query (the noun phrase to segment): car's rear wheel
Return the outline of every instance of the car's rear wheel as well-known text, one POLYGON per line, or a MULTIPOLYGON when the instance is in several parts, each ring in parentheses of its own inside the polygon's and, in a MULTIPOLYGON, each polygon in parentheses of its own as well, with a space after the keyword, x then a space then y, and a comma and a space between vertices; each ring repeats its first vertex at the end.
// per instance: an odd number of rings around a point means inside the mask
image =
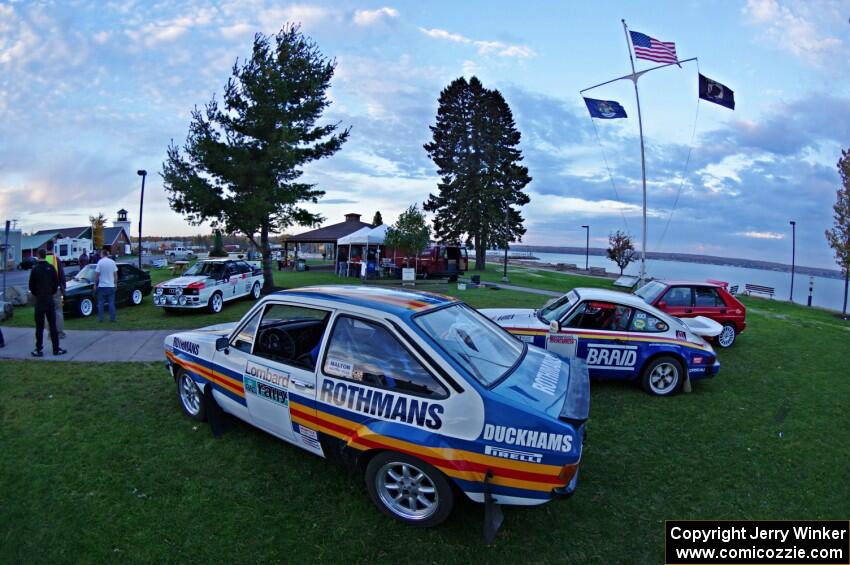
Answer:
POLYGON ((374 457, 367 466, 365 476, 368 491, 374 503, 386 514, 406 524, 423 527, 428 527, 440 524, 450 515, 454 505, 454 493, 446 476, 430 464, 403 453, 391 452, 382 452, 374 457))
POLYGON ((680 387, 683 381, 684 374, 682 366, 680 362, 671 356, 662 356, 653 360, 645 367, 642 377, 642 386, 648 393, 658 396, 668 396, 674 394, 680 387))
POLYGON ((255 282, 252 288, 251 293, 252 298, 255 300, 259 299, 261 295, 261 287, 259 283, 260 282, 255 282))
POLYGON ((134 289, 130 296, 131 304, 136 306, 141 304, 143 300, 143 294, 141 289, 134 289))
POLYGON ((209 300, 208 305, 209 310, 213 313, 220 313, 223 308, 223 298, 221 292, 216 292, 211 296, 209 300))
POLYGON ((83 297, 79 303, 78 310, 80 315, 84 317, 88 317, 93 313, 94 307, 92 299, 88 297, 83 297))
POLYGON ((717 338, 717 342, 719 346, 723 348, 727 348, 731 347, 734 343, 738 334, 734 325, 730 323, 723 324, 723 329, 717 338))
POLYGON ((203 401, 203 395, 192 377, 185 372, 181 370, 176 380, 177 384, 178 395, 183 412, 188 416, 198 421, 206 421, 205 407, 203 401))

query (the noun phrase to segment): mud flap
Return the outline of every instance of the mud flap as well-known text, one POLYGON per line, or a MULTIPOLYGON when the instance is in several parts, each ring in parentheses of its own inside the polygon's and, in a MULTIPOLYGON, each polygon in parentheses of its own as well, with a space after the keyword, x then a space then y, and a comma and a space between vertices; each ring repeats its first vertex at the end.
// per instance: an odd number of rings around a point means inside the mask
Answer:
POLYGON ((685 393, 691 393, 693 389, 692 388, 690 377, 686 370, 685 380, 682 386, 682 392, 685 393))
POLYGON ((206 386, 204 392, 203 399, 205 410, 210 427, 214 437, 218 438, 232 428, 233 423, 230 418, 221 408, 214 399, 213 394, 212 386, 206 386))
POLYGON ((488 470, 486 474, 483 488, 484 496, 484 505, 485 509, 483 533, 485 543, 489 545, 493 542, 503 522, 504 518, 500 505, 495 502, 492 496, 490 482, 493 477, 492 471, 488 470))

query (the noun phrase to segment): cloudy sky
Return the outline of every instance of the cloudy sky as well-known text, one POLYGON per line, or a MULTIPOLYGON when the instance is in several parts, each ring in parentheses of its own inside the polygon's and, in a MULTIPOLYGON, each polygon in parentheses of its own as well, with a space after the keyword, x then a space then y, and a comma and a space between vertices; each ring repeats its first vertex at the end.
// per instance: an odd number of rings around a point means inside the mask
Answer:
POLYGON ((500 89, 511 106, 523 136, 522 147, 532 178, 525 244, 583 245, 582 223, 592 225, 592 245, 604 246, 608 232, 621 228, 640 236, 640 165, 634 92, 626 81, 595 90, 592 96, 621 102, 631 118, 592 123, 578 90, 630 71, 620 17, 636 30, 676 44, 680 58, 699 56, 699 71, 735 90, 736 111, 697 100, 697 66, 692 63, 653 72, 640 80, 647 148, 650 250, 703 253, 784 261, 790 259, 790 220, 797 220, 800 263, 816 266, 834 266, 824 237, 839 181, 835 165, 842 147, 850 148, 850 2, 755 0, 644 2, 346 2, 289 3, 269 0, 0 2, 0 219, 15 218, 24 231, 86 223, 89 214, 127 208, 137 230, 140 167, 149 170, 144 216, 145 233, 177 235, 207 231, 187 224, 169 209, 159 175, 168 142, 185 140, 190 110, 220 93, 235 59, 248 55, 255 32, 274 33, 286 22, 297 22, 337 64, 327 118, 353 127, 350 140, 335 157, 309 166, 305 176, 328 192, 316 209, 333 223, 352 210, 369 220, 376 209, 390 222, 410 203, 423 201, 436 186, 435 168, 422 149, 434 119, 440 90, 456 77, 477 75, 487 87, 500 89))

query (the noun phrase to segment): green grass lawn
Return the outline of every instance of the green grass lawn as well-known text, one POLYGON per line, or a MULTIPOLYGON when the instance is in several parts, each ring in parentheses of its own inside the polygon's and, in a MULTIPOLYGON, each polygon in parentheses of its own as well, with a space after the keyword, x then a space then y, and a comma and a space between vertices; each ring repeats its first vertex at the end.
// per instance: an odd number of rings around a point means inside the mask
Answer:
MULTIPOLYGON (((482 506, 462 502, 448 522, 437 529, 419 530, 397 524, 372 507, 360 477, 241 423, 220 439, 181 414, 174 387, 161 364, 51 364, 3 361, 0 373, 0 563, 125 561, 407 563, 661 563, 664 519, 847 519, 850 508, 848 399, 850 391, 845 358, 850 340, 848 326, 828 313, 777 302, 750 299, 749 327, 732 349, 719 352, 723 368, 717 379, 695 383, 693 393, 658 399, 629 384, 594 382, 587 446, 576 496, 535 508, 506 508, 503 528, 492 548, 481 542, 482 506)), ((544 298, 483 290, 459 292, 472 303, 532 301, 544 298)))
MULTIPOLYGON (((612 279, 586 276, 520 266, 513 266, 509 264, 508 269, 509 284, 521 286, 525 286, 566 293, 570 289, 577 287, 589 287, 615 289, 612 279)), ((480 275, 482 281, 491 282, 501 282, 504 270, 503 264, 487 263, 485 271, 468 271, 465 276, 480 275)))

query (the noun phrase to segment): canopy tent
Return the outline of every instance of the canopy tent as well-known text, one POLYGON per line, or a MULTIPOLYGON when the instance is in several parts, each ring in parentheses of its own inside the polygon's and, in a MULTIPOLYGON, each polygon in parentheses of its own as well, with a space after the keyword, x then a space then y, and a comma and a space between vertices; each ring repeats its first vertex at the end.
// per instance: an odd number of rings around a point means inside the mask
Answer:
MULTIPOLYGON (((375 247, 378 256, 376 264, 380 262, 380 248, 385 241, 388 225, 381 225, 374 228, 370 228, 364 227, 352 233, 337 240, 337 246, 341 246, 348 245, 349 251, 345 266, 346 276, 350 274, 352 263, 359 266, 365 264, 368 256, 368 251, 370 246, 375 247), (359 261, 352 261, 352 246, 364 246, 364 248, 359 261)), ((341 274, 341 268, 338 272, 341 274)))

